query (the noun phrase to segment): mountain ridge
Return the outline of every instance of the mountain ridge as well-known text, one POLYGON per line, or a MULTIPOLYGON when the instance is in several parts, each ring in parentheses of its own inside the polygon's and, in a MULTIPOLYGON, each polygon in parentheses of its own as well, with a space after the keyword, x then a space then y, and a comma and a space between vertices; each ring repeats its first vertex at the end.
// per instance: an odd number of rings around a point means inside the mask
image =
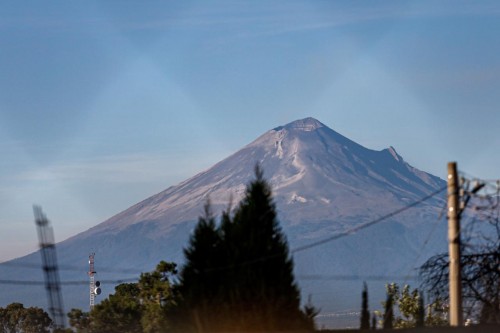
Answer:
MULTIPOLYGON (((213 204, 219 207, 227 203, 232 199, 236 203, 242 197, 246 183, 251 179, 253 172, 253 167, 256 163, 260 163, 266 175, 271 173, 270 182, 275 194, 280 194, 282 189, 289 187, 313 171, 302 168, 300 152, 298 150, 301 143, 296 140, 297 132, 306 132, 323 131, 327 133, 318 133, 319 142, 323 145, 327 153, 334 155, 344 155, 348 161, 337 158, 330 164, 348 165, 344 172, 350 173, 365 174, 380 182, 391 183, 383 178, 391 177, 393 183, 402 184, 403 191, 408 184, 400 181, 379 168, 377 172, 367 175, 366 166, 359 163, 359 158, 356 154, 369 155, 369 159, 385 160, 383 167, 389 167, 400 172, 396 177, 400 179, 403 172, 407 176, 403 169, 407 168, 416 175, 404 179, 413 183, 421 196, 437 187, 437 178, 430 175, 408 165, 392 146, 380 151, 370 150, 352 141, 329 128, 314 118, 309 117, 292 122, 286 125, 277 127, 265 133, 243 148, 210 168, 182 182, 146 199, 103 222, 100 226, 124 226, 145 221, 157 220, 159 215, 179 206, 183 206, 180 213, 169 215, 170 219, 174 225, 184 218, 182 214, 194 207, 198 209, 200 199, 205 200, 209 198, 213 204), (252 161, 248 158, 244 159, 243 168, 233 164, 228 168, 227 161, 236 158, 242 160, 241 156, 257 156, 259 152, 264 153, 264 157, 259 160, 252 161), (272 176, 277 173, 269 162, 272 158, 287 159, 286 167, 281 169, 278 176, 272 176), (184 191, 191 191, 190 195, 198 200, 197 205, 193 205, 191 200, 185 200, 178 194, 184 191), (233 174, 240 172, 236 177, 226 176, 216 171, 220 169, 233 174), (291 142, 287 142, 289 146, 284 146, 284 141, 286 136, 291 136, 291 142), (229 187, 229 193, 225 197, 218 190, 223 189, 225 193, 229 187), (215 181, 209 182, 203 179, 209 177, 215 181)), ((352 177, 344 177, 343 182, 332 178, 333 182, 343 186, 350 186, 355 190, 357 186, 363 186, 359 182, 355 182, 352 177)), ((299 194, 294 194, 286 202, 297 201, 304 201, 304 197, 299 194)), ((325 204, 331 203, 325 198, 325 204)), ((313 160, 313 169, 315 164, 313 160)))

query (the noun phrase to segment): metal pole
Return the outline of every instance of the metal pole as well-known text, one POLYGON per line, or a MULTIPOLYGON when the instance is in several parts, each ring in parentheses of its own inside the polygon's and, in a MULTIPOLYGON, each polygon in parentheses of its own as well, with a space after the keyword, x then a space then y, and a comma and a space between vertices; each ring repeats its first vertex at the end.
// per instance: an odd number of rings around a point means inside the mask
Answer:
POLYGON ((91 253, 89 256, 89 271, 88 273, 90 281, 89 291, 90 293, 90 311, 93 309, 95 300, 95 281, 94 276, 96 273, 94 267, 94 261, 95 253, 91 253))
POLYGON ((462 301, 461 274, 460 253, 460 227, 459 204, 459 182, 457 174, 457 167, 456 162, 450 162, 448 165, 448 186, 447 190, 448 194, 448 227, 449 249, 449 256, 450 260, 449 267, 449 278, 450 310, 450 326, 463 326, 462 301))

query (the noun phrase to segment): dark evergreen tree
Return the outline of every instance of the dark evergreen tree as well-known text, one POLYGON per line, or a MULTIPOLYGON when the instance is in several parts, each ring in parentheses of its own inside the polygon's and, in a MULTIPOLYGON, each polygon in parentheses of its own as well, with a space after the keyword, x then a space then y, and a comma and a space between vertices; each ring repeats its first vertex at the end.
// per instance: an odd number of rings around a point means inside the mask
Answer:
POLYGON ((425 323, 425 313, 424 296, 422 292, 419 293, 418 306, 418 312, 416 320, 416 327, 424 327, 425 323))
POLYGON ((255 172, 256 178, 247 188, 245 196, 236 211, 229 229, 224 230, 229 253, 233 255, 229 260, 235 265, 231 273, 233 277, 228 285, 229 293, 233 295, 232 306, 237 312, 235 317, 240 321, 227 328, 232 329, 248 328, 264 330, 287 329, 296 328, 303 319, 303 315, 300 311, 300 294, 293 275, 293 263, 290 257, 287 242, 278 224, 276 211, 272 198, 272 194, 268 183, 264 180, 262 170, 257 167, 255 172))
POLYGON ((255 180, 248 185, 243 199, 231 217, 229 209, 224 213, 219 227, 216 226, 209 208, 205 208, 205 216, 201 217, 188 246, 185 252, 186 264, 181 273, 179 289, 179 321, 190 322, 190 327, 183 326, 183 330, 192 329, 207 331, 263 331, 305 329, 312 328, 313 320, 307 317, 315 315, 314 309, 308 309, 308 315, 300 309, 300 294, 293 275, 293 262, 290 256, 287 241, 278 224, 276 211, 270 187, 263 177, 262 171, 257 166, 255 180))
POLYGON ((391 294, 387 294, 387 299, 385 303, 385 308, 383 320, 383 328, 386 329, 392 329, 393 327, 394 316, 393 309, 393 297, 391 294))
POLYGON ((376 330, 377 328, 377 317, 375 313, 372 315, 372 319, 371 328, 372 330, 376 330))
POLYGON ((370 313, 368 309, 368 292, 366 282, 365 282, 363 286, 362 297, 362 304, 360 322, 360 329, 370 329, 370 313))
POLYGON ((171 313, 175 328, 179 331, 199 330, 214 326, 213 320, 218 319, 215 313, 224 314, 218 294, 226 279, 221 274, 225 265, 224 254, 221 248, 221 237, 220 232, 216 227, 215 220, 210 209, 210 202, 205 205, 204 215, 200 217, 189 242, 188 246, 184 251, 186 263, 180 274, 180 282, 177 288, 178 294, 178 307, 171 313))

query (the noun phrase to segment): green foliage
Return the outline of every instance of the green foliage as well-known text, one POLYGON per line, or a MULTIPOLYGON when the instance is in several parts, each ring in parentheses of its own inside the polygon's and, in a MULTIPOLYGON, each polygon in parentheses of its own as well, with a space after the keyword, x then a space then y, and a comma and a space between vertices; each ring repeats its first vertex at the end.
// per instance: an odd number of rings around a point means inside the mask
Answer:
POLYGON ((420 306, 420 295, 417 289, 411 291, 409 285, 405 285, 401 291, 399 287, 395 282, 390 284, 386 285, 386 287, 388 298, 390 298, 393 304, 397 306, 399 311, 400 316, 394 316, 394 320, 393 325, 394 328, 408 328, 416 326, 417 321, 420 311, 419 304, 420 306))
POLYGON ((110 295, 109 298, 104 300, 93 308, 90 314, 91 322, 91 332, 116 333, 123 332, 138 333, 142 332, 141 322, 142 310, 142 306, 139 299, 139 289, 134 282, 129 284, 120 284, 115 289, 115 294, 110 295))
POLYGON ((74 331, 70 328, 57 328, 52 331, 52 333, 74 333, 74 331))
POLYGON ((162 261, 157 266, 155 271, 148 273, 142 273, 138 284, 139 292, 139 298, 143 307, 141 321, 142 328, 145 333, 150 333, 163 331, 169 327, 167 316, 167 312, 173 304, 173 297, 172 286, 169 280, 170 276, 177 273, 175 264, 162 261))
POLYGON ((386 318, 392 318, 394 328, 408 328, 428 326, 443 326, 447 325, 447 311, 442 302, 438 299, 428 305, 426 314, 423 296, 417 289, 411 290, 410 285, 404 285, 402 291, 396 283, 386 284, 387 296, 387 301, 381 303, 386 309, 383 319, 384 321, 384 328, 386 328, 386 318), (399 314, 395 316, 393 310, 389 309, 396 304, 399 314), (390 306, 389 308, 389 302, 391 302, 390 306))
POLYGON ((46 312, 41 309, 42 308, 34 307, 24 308, 23 304, 19 303, 11 303, 5 308, 0 308, 0 332, 5 333, 42 333, 49 332, 51 327, 52 321, 46 312))
POLYGON ((427 311, 425 319, 425 325, 433 327, 440 326, 449 326, 448 315, 449 309, 448 305, 443 302, 441 298, 436 298, 431 304, 427 305, 427 311))
POLYGON ((405 285, 402 290, 400 294, 395 294, 395 301, 399 306, 399 311, 403 318, 397 316, 395 326, 396 328, 400 328, 415 327, 420 310, 419 305, 420 294, 416 288, 412 292, 409 285, 405 285))
MULTIPOLYGON (((176 268, 175 264, 162 261, 157 265, 156 270, 150 273, 142 273, 138 283, 119 284, 115 289, 115 294, 111 295, 93 308, 90 314, 90 323, 89 332, 116 333, 120 332, 129 333, 144 333, 162 332, 168 329, 169 325, 167 318, 167 312, 173 304, 173 298, 172 286, 170 280, 171 275, 176 274, 176 268)), ((71 310, 75 319, 71 325, 77 329, 79 328, 73 324, 81 325, 81 315, 76 311, 71 310)))
POLYGON ((256 179, 247 188, 244 197, 232 216, 229 209, 222 214, 221 222, 218 227, 207 203, 204 214, 199 220, 188 246, 185 250, 186 264, 180 273, 179 298, 179 306, 174 316, 178 319, 177 329, 181 331, 212 331, 277 330, 307 328, 313 328, 313 317, 318 313, 310 303, 304 312, 300 308, 300 294, 293 275, 293 262, 289 255, 288 244, 278 224, 276 211, 272 198, 271 190, 260 169, 256 167, 256 179))
POLYGON ((69 319, 69 325, 75 329, 77 333, 88 333, 89 331, 90 322, 89 313, 87 312, 83 312, 82 310, 78 309, 71 309, 71 310, 67 315, 69 319))

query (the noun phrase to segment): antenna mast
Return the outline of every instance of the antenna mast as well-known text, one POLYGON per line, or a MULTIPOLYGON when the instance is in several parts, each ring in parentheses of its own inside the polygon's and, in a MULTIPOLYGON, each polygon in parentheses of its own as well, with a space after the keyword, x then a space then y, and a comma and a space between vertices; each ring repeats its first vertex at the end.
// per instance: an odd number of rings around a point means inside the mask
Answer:
POLYGON ((101 294, 100 282, 99 281, 95 281, 95 276, 96 272, 94 268, 94 259, 95 253, 91 253, 89 256, 89 271, 88 273, 90 281, 90 289, 89 287, 90 295, 90 310, 92 310, 94 306, 95 296, 101 294))
POLYGON ((94 306, 95 295, 94 290, 95 292, 95 283, 94 276, 96 273, 94 267, 94 259, 95 253, 91 253, 89 256, 89 271, 88 273, 90 281, 90 310, 92 310, 94 306))

